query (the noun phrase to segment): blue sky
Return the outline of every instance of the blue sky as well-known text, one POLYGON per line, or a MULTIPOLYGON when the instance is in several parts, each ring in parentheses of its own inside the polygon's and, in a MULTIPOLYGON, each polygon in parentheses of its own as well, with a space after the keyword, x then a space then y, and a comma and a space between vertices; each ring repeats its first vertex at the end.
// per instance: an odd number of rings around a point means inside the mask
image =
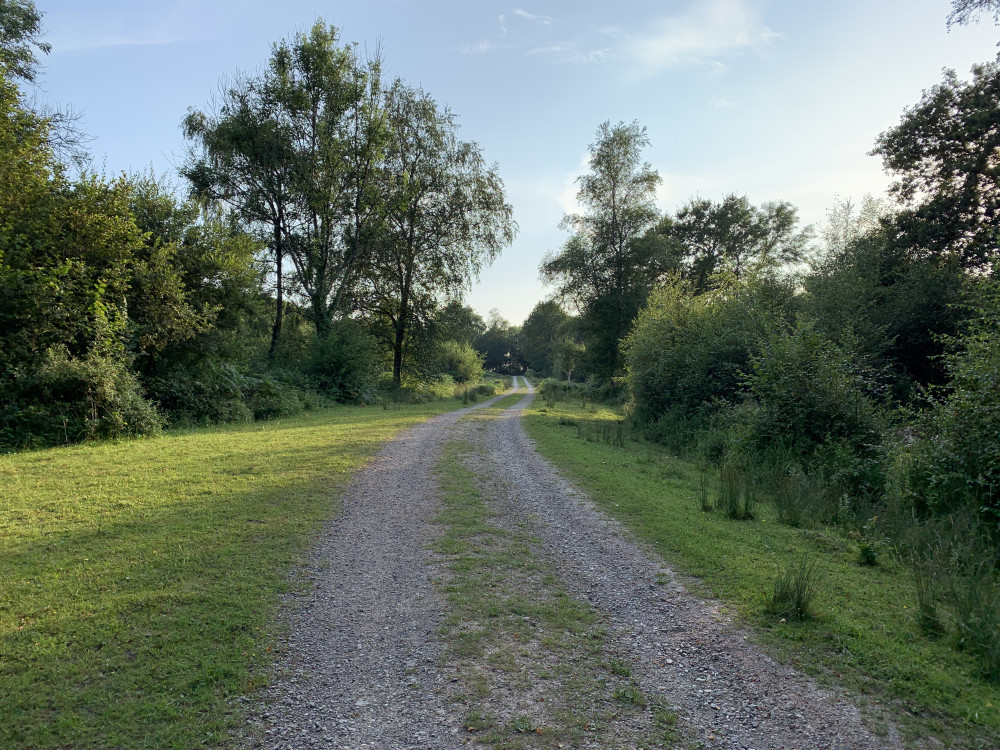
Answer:
POLYGON ((646 158, 663 176, 660 207, 671 211, 696 195, 717 199, 730 192, 745 194, 755 203, 782 198, 798 206, 804 223, 821 223, 836 196, 858 199, 866 193, 881 194, 888 182, 877 159, 866 155, 878 134, 892 125, 949 66, 965 76, 972 64, 995 58, 1000 30, 989 22, 947 31, 948 0, 843 0, 837 3, 796 0, 510 0, 369 0, 365 2, 164 0, 157 3, 113 0, 36 0, 53 52, 44 59, 41 97, 82 111, 97 165, 110 174, 138 170, 173 171, 185 146, 178 126, 188 107, 204 108, 224 75, 260 67, 268 57, 271 43, 322 18, 342 29, 344 39, 381 50, 391 73, 422 87, 459 115, 463 139, 479 141, 488 159, 498 163, 521 230, 517 239, 466 297, 484 315, 493 307, 518 324, 548 292, 537 279, 537 266, 546 251, 558 249, 566 237, 557 224, 573 203, 575 177, 586 169, 587 148, 602 120, 639 120, 652 140, 646 158))

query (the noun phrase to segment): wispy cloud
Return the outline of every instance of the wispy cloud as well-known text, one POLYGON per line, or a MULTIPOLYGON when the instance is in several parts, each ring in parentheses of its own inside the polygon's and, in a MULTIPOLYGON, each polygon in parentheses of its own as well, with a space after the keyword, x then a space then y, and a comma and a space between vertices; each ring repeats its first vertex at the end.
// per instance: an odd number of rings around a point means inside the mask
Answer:
POLYGON ((515 8, 513 11, 514 14, 522 18, 539 23, 545 26, 551 26, 556 20, 552 17, 534 14, 520 8, 515 8))
POLYGON ((594 63, 609 59, 614 56, 614 52, 609 48, 582 49, 572 42, 559 43, 532 48, 525 53, 529 56, 536 55, 548 55, 561 61, 576 64, 594 63))
POLYGON ((71 52, 123 46, 159 46, 210 38, 216 33, 212 28, 215 24, 202 24, 192 23, 192 17, 203 16, 204 12, 197 9, 196 4, 187 0, 180 0, 161 6, 154 17, 148 18, 142 13, 136 10, 112 14, 103 12, 72 10, 51 12, 46 15, 47 41, 51 42, 55 52, 71 52))
POLYGON ((502 46, 501 45, 486 39, 481 39, 476 43, 468 45, 464 45, 460 50, 465 54, 482 54, 502 46))
POLYGON ((709 105, 714 108, 731 108, 737 106, 737 104, 727 99, 719 97, 714 97, 709 100, 709 105))
POLYGON ((676 17, 663 18, 653 24, 650 32, 631 36, 627 45, 628 52, 649 72, 682 64, 715 62, 715 57, 751 50, 761 51, 781 36, 763 23, 758 14, 749 7, 745 0, 711 0, 694 4, 688 12, 676 17))
POLYGON ((687 9, 675 15, 643 19, 607 26, 573 26, 574 18, 558 19, 517 8, 498 16, 499 32, 461 49, 469 55, 502 48, 527 56, 544 56, 563 63, 592 64, 613 60, 626 61, 633 71, 645 75, 681 65, 698 64, 713 72, 725 73, 725 58, 751 51, 761 53, 780 36, 766 25, 750 0, 689 0, 687 9))

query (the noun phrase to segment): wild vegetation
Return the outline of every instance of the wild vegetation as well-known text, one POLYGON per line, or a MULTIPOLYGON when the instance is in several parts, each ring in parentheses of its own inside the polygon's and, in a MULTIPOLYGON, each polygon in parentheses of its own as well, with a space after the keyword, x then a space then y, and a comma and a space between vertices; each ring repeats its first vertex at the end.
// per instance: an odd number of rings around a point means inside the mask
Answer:
MULTIPOLYGON (((366 442, 342 468, 305 425, 334 424, 320 406, 380 403, 385 409, 339 412, 384 438, 421 410, 402 407, 454 396, 467 402, 499 391, 503 375, 527 373, 545 379, 532 428, 545 449, 600 497, 628 497, 623 506, 606 503, 669 557, 775 633, 807 666, 877 690, 961 733, 961 721, 993 733, 1000 655, 1000 291, 998 277, 1000 59, 975 66, 968 81, 950 71, 873 144, 894 182, 887 197, 837 202, 822 228, 800 226, 796 208, 783 200, 755 204, 745 195, 695 199, 665 214, 655 206, 660 173, 642 159, 649 137, 639 122, 600 124, 578 192, 582 212, 562 218, 569 237, 538 269, 555 291, 518 326, 493 309, 485 320, 463 301, 463 292, 512 240, 517 229, 498 171, 477 143, 460 140, 455 115, 423 90, 385 76, 380 58, 365 59, 324 21, 276 43, 260 72, 226 77, 209 106, 191 108, 181 123, 189 147, 178 183, 149 173, 110 178, 90 171, 71 117, 38 110, 28 95, 39 77, 41 15, 30 0, 8 0, 0 5, 0 437, 8 531, 6 604, 5 677, 21 687, 0 697, 9 733, 37 726, 51 735, 8 734, 9 741, 31 746, 69 737, 69 724, 109 745, 129 736, 128 721, 163 727, 163 742, 187 744, 212 702, 252 684, 250 671, 230 672, 206 656, 208 678, 167 676, 165 684, 192 697, 190 705, 169 704, 129 666, 138 652, 176 654, 193 641, 158 635, 152 616, 186 609, 218 567, 200 541, 221 529, 227 555, 255 564, 244 545, 272 544, 286 558, 329 505, 287 506, 274 494, 290 487, 258 478, 261 465, 292 459, 278 436, 299 439, 294 455, 309 458, 287 501, 326 472, 354 469, 374 443, 366 442), (178 437, 181 490, 133 469, 164 464, 160 442, 89 445, 53 453, 48 447, 224 423, 242 425, 178 437), (140 696, 109 719, 79 712, 79 687, 140 696), (239 530, 196 502, 191 521, 170 515, 197 495, 220 494, 239 508, 239 530), (216 457, 203 479, 190 462, 220 430, 250 458, 216 457), (36 683, 51 689, 52 716, 17 697, 36 683), (251 421, 313 414, 263 428, 268 440, 244 444, 251 421), (123 617, 120 632, 95 615, 102 606, 123 617), (698 534, 719 540, 713 547, 690 545, 698 534), (39 592, 64 590, 66 598, 41 601, 39 592), (869 634, 872 612, 885 627, 869 634), (249 533, 263 523, 275 537, 249 533)), ((267 628, 244 598, 220 617, 233 633, 204 632, 234 649, 256 648, 267 628)), ((1000 13, 996 0, 955 0, 949 24, 1000 13)), ((252 567, 240 572, 266 581, 247 583, 250 599, 277 591, 276 572, 252 567)), ((210 618, 195 612, 183 627, 210 618)))
POLYGON ((483 360, 472 347, 489 330, 461 300, 462 292, 517 232, 496 166, 487 165, 477 144, 459 140, 454 116, 427 94, 400 81, 385 81, 379 59, 364 60, 323 21, 276 44, 262 73, 227 79, 209 110, 191 109, 182 123, 190 146, 180 187, 151 174, 109 179, 85 170, 73 177, 59 148, 67 142, 67 122, 33 109, 24 93, 36 76, 40 15, 31 2, 20 0, 0 6, 3 78, 0 82, 0 385, 0 446, 7 450, 153 433, 166 425, 204 424, 285 416, 323 404, 422 399, 479 380, 483 360))
MULTIPOLYGON (((906 565, 923 640, 946 644, 974 658, 984 680, 1000 680, 1000 532, 996 473, 1000 451, 997 387, 1000 293, 996 277, 997 247, 996 119, 1000 116, 1000 59, 974 67, 969 81, 950 71, 876 141, 873 151, 895 178, 888 198, 836 204, 821 232, 798 226, 795 209, 783 201, 755 206, 742 196, 693 200, 670 215, 658 215, 650 201, 657 173, 640 159, 646 132, 636 124, 601 125, 591 149, 591 173, 580 179, 580 201, 589 214, 563 220, 572 233, 561 251, 544 259, 539 274, 557 284, 556 297, 576 313, 554 318, 550 301, 536 307, 524 330, 543 318, 549 337, 525 348, 530 373, 556 377, 541 384, 549 408, 565 400, 617 404, 625 421, 613 429, 578 426, 579 435, 623 446, 628 436, 653 440, 674 455, 715 467, 720 485, 719 504, 730 519, 755 522, 762 514, 808 533, 831 528, 862 541, 857 558, 862 566, 906 565), (579 355, 570 368, 559 353, 571 341, 579 355)), ((767 608, 801 620, 807 613, 810 563, 800 563, 780 581, 767 608)), ((953 19, 968 20, 971 4, 959 3, 953 19)))

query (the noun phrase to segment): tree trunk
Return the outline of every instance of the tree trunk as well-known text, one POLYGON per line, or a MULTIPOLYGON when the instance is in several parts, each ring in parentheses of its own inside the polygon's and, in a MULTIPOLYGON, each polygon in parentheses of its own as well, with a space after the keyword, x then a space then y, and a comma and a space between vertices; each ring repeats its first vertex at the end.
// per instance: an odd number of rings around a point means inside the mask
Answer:
POLYGON ((276 304, 274 321, 268 355, 268 361, 273 363, 279 343, 282 328, 283 316, 283 270, 282 266, 283 256, 282 237, 281 230, 282 218, 279 213, 278 221, 274 225, 274 252, 276 267, 276 304))
POLYGON ((394 326, 395 334, 393 352, 393 384, 399 386, 401 383, 401 375, 403 355, 403 346, 405 335, 405 329, 402 318, 401 318, 398 324, 394 326))

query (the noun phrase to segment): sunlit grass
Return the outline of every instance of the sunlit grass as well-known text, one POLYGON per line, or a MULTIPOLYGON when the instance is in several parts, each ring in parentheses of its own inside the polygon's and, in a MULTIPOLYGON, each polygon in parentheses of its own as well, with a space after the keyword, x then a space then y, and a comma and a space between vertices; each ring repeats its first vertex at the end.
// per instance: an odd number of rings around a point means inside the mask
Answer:
POLYGON ((0 748, 86 747, 183 748, 225 745, 241 713, 233 698, 251 692, 264 683, 281 591, 287 590, 289 569, 336 508, 336 500, 346 480, 398 431, 460 404, 450 401, 398 409, 338 408, 276 422, 168 433, 160 438, 115 444, 107 443, 0 456, 0 748))
MULTIPOLYGON (((541 453, 587 490, 604 509, 622 521, 680 571, 697 577, 708 592, 724 600, 742 620, 754 626, 767 646, 798 667, 889 704, 889 716, 897 716, 914 733, 938 732, 945 739, 988 748, 1000 732, 1000 688, 981 679, 974 658, 955 650, 952 644, 927 639, 920 631, 913 580, 908 568, 883 554, 877 567, 860 566, 857 545, 836 529, 795 529, 780 525, 770 504, 760 504, 755 521, 730 520, 722 511, 702 512, 699 498, 704 474, 697 467, 668 456, 655 444, 626 440, 623 447, 610 446, 590 422, 615 421, 621 417, 612 410, 561 403, 548 406, 537 399, 524 420, 541 453), (800 563, 804 554, 815 561, 816 594, 813 603, 814 618, 802 623, 783 623, 765 613, 777 578, 786 569, 800 563)), ((713 472, 708 478, 713 496, 718 484, 713 472)))

